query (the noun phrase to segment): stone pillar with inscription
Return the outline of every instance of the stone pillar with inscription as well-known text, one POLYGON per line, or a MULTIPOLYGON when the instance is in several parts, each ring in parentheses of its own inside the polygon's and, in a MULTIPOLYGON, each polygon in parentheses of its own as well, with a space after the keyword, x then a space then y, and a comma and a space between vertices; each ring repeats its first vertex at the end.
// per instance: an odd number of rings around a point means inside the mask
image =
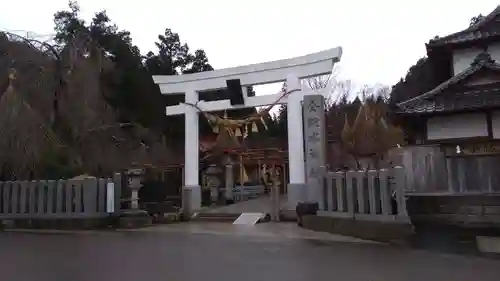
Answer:
POLYGON ((303 109, 304 121, 305 148, 307 196, 308 202, 318 202, 320 211, 324 209, 324 176, 322 170, 326 163, 326 144, 325 109, 324 97, 321 95, 309 95, 304 97, 303 109))

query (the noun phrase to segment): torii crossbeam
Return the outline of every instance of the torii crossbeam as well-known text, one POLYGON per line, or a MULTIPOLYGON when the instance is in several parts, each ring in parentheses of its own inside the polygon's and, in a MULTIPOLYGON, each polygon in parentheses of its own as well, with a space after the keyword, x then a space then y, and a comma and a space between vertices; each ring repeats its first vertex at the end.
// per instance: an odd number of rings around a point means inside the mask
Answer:
MULTIPOLYGON (((287 104, 288 114, 288 140, 289 162, 288 207, 295 208, 296 204, 303 199, 305 194, 304 139, 301 103, 304 95, 315 94, 325 94, 321 91, 302 91, 300 80, 301 79, 331 74, 334 64, 340 61, 342 54, 342 48, 339 47, 295 58, 262 63, 192 74, 173 76, 153 76, 154 82, 159 85, 162 94, 185 94, 185 102, 197 105, 203 111, 214 111, 229 110, 270 105, 276 102, 282 94, 278 94, 248 97, 245 87, 286 81, 289 95, 281 99, 279 103, 287 104), (240 105, 231 105, 230 100, 206 101, 199 101, 198 92, 220 89, 226 87, 227 80, 239 79, 242 87, 244 104, 240 105)), ((199 182, 199 120, 198 109, 182 103, 174 106, 167 106, 166 115, 185 115, 185 164, 184 169, 185 189, 191 189, 189 203, 193 211, 201 208, 201 190, 199 182)))

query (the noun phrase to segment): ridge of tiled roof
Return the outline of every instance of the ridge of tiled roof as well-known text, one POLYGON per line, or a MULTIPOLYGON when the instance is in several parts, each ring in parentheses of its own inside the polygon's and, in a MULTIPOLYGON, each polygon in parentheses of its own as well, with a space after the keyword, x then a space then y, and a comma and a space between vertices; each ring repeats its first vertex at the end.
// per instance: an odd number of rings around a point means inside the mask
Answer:
POLYGON ((498 5, 493 11, 473 25, 461 31, 442 37, 435 38, 430 40, 427 46, 431 46, 447 44, 452 43, 460 43, 478 39, 485 38, 493 36, 500 35, 500 30, 496 31, 489 31, 487 32, 481 31, 482 28, 494 20, 498 16, 500 16, 500 5, 498 5))
POLYGON ((428 99, 437 95, 441 93, 447 89, 451 86, 456 84, 462 81, 482 69, 488 69, 500 71, 500 64, 498 64, 493 60, 488 52, 483 52, 478 54, 469 67, 463 71, 444 82, 440 84, 432 90, 423 94, 413 98, 397 104, 400 109, 404 111, 405 109, 410 108, 416 105, 420 102, 428 99))

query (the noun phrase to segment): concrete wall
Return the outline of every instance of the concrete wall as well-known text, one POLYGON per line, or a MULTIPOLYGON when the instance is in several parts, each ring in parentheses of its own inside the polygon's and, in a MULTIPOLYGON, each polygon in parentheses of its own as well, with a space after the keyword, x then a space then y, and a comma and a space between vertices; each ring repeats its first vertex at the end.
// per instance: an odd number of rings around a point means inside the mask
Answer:
MULTIPOLYGON (((454 51, 453 56, 453 65, 454 75, 458 74, 468 68, 476 56, 482 52, 483 52, 483 48, 468 48, 454 51)), ((500 43, 496 43, 488 46, 488 50, 493 60, 500 61, 500 43)))

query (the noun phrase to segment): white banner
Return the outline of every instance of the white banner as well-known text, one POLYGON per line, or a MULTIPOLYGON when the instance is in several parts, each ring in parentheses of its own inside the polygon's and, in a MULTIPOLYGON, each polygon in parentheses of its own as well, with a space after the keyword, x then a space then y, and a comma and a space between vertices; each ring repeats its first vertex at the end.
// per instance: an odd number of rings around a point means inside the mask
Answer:
POLYGON ((113 213, 114 211, 115 197, 114 199, 115 193, 114 195, 115 187, 113 182, 109 182, 111 183, 107 183, 106 196, 106 207, 107 213, 113 213))

